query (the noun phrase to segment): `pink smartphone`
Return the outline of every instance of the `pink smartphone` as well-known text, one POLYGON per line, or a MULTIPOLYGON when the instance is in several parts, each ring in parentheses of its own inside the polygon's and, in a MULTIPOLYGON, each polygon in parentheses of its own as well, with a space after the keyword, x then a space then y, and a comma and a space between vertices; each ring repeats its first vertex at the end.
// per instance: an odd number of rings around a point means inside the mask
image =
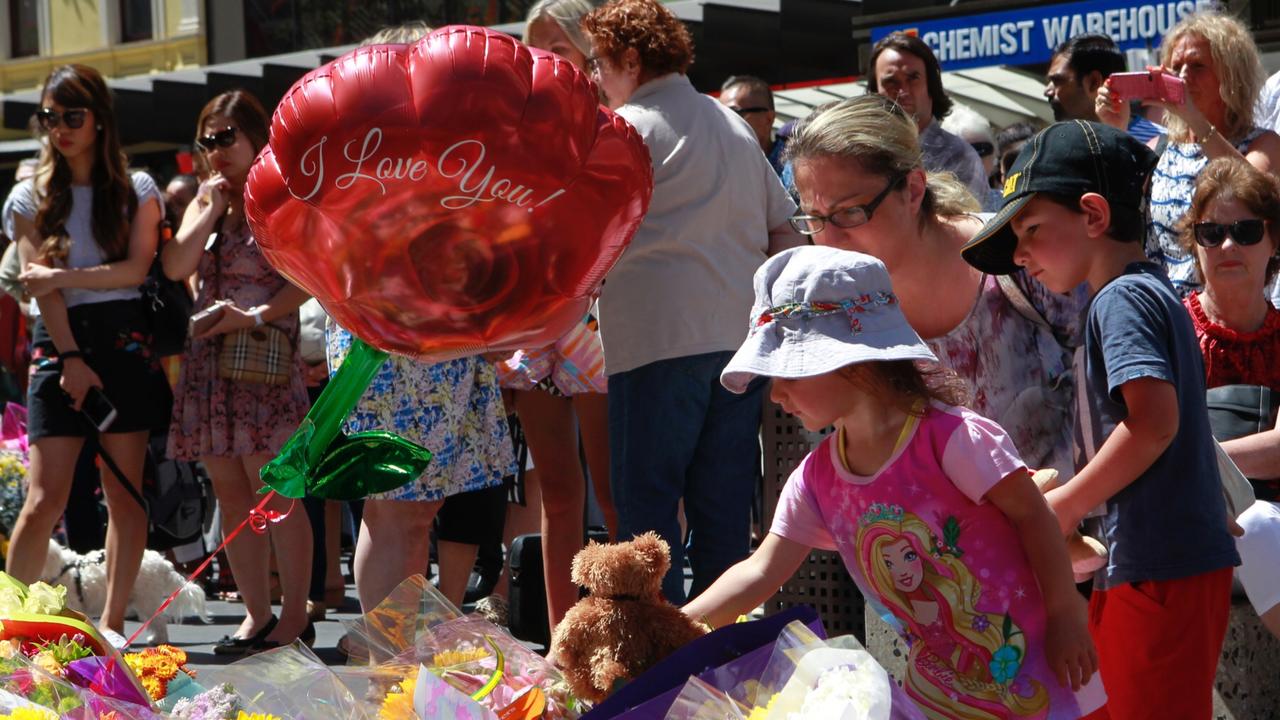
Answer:
POLYGON ((1153 99, 1175 104, 1182 104, 1185 96, 1185 85, 1181 77, 1158 71, 1114 73, 1108 78, 1108 85, 1115 96, 1122 100, 1142 100, 1153 99))

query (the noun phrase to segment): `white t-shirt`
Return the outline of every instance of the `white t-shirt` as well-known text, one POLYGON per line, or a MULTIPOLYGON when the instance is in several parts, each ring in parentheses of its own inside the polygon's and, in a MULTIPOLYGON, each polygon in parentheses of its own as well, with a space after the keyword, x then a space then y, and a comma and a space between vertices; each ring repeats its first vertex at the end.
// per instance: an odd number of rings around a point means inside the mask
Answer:
POLYGON ((736 349, 746 337, 753 296, 752 275, 767 256, 770 230, 784 224, 796 209, 748 125, 731 110, 695 90, 685 75, 673 73, 643 84, 617 112, 634 126, 648 146, 654 170, 654 190, 649 210, 633 240, 605 281, 599 303, 599 320, 607 374, 617 374, 660 360, 736 349))
MULTIPOLYGON (((72 186, 73 200, 65 225, 71 243, 66 268, 94 267, 105 263, 104 254, 92 234, 93 186, 72 186)), ((28 179, 14 187, 6 203, 4 228, 12 228, 11 214, 18 214, 34 222, 39 208, 39 199, 32 180, 28 179)), ((137 286, 105 290, 95 290, 79 288, 62 288, 67 307, 116 300, 126 300, 141 297, 137 286)), ((163 199, 153 179, 145 172, 138 171, 131 174, 131 181, 140 207, 153 198, 158 201, 163 213, 163 199)))

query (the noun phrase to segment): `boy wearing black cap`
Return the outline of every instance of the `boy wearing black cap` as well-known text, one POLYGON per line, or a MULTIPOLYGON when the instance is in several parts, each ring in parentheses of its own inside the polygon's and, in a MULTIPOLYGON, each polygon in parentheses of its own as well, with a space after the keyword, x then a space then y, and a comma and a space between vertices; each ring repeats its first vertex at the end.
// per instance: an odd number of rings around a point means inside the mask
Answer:
POLYGON ((1093 122, 1071 121, 1053 125, 1027 143, 1006 178, 1002 210, 961 250, 967 262, 988 273, 1007 274, 1023 268, 1052 291, 1067 292, 1086 282, 1091 295, 1082 350, 1077 355, 1076 477, 1047 496, 1066 533, 1096 508, 1106 506, 1100 522, 1110 551, 1107 567, 1096 575, 1089 620, 1112 718, 1211 718, 1213 682, 1228 617, 1232 567, 1240 562, 1230 535, 1206 410, 1203 362, 1190 319, 1162 270, 1145 256, 1142 243, 1144 187, 1157 159, 1149 149, 1123 132, 1093 122))

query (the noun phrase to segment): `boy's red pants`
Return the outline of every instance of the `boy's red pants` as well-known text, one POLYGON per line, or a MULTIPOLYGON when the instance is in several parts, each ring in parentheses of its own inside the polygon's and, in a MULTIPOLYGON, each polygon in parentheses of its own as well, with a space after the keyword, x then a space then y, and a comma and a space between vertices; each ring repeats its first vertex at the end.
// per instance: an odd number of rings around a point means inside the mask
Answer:
POLYGON ((1207 573, 1169 581, 1144 581, 1093 592, 1089 607, 1089 630, 1099 653, 1099 668, 1108 698, 1106 709, 1088 717, 1133 720, 1177 718, 1207 720, 1212 717, 1212 700, 1215 676, 1229 615, 1232 569, 1225 568, 1207 573))

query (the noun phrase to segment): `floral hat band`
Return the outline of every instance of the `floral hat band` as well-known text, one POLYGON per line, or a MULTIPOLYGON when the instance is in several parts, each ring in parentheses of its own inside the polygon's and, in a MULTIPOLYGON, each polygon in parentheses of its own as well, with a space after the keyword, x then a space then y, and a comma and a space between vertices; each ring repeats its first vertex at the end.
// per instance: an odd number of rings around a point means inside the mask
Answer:
POLYGON ((851 330, 855 333, 862 332, 862 325, 858 316, 879 307, 896 305, 898 301, 895 294, 890 291, 878 291, 873 294, 864 294, 854 298, 836 301, 791 302, 766 309, 757 316, 751 327, 751 333, 774 321, 790 319, 809 319, 845 313, 849 316, 851 330))

